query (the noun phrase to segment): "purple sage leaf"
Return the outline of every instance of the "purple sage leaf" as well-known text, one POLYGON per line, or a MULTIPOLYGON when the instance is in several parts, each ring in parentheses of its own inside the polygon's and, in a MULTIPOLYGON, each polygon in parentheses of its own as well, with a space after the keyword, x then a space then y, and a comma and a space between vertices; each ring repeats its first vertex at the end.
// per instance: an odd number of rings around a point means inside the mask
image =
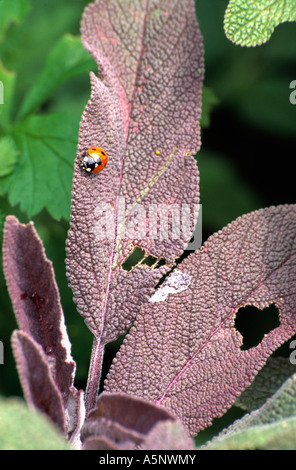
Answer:
POLYGON ((66 406, 74 378, 75 364, 71 356, 71 345, 67 335, 62 308, 51 262, 46 257, 42 243, 36 232, 32 222, 27 225, 20 224, 14 216, 8 216, 5 223, 4 233, 3 254, 4 270, 8 288, 19 328, 29 337, 41 346, 48 359, 55 382, 62 395, 64 404, 66 406))
POLYGON ((52 377, 50 367, 48 363, 48 359, 41 346, 33 339, 29 335, 22 331, 15 330, 12 336, 12 344, 19 374, 27 403, 32 407, 38 409, 48 416, 64 434, 66 431, 67 425, 62 396, 52 377))
POLYGON ((193 155, 198 151, 200 144, 200 132, 199 125, 203 71, 203 54, 202 39, 197 25, 193 0, 166 0, 162 2, 137 0, 98 0, 86 8, 82 23, 82 42, 98 63, 100 79, 91 74, 92 93, 81 120, 78 149, 74 172, 71 222, 67 243, 67 272, 79 311, 94 334, 104 344, 126 331, 162 275, 168 270, 168 265, 152 269, 144 264, 126 272, 121 265, 136 246, 145 250, 145 256, 151 255, 157 259, 165 258, 168 263, 181 255, 192 234, 197 215, 196 208, 199 201, 198 172, 193 155), (188 224, 183 224, 180 233, 160 239, 152 234, 156 222, 152 220, 158 210, 160 219, 175 208, 179 213, 189 211, 188 224), (102 147, 109 157, 105 169, 95 174, 86 174, 79 165, 90 146, 102 147), (150 232, 146 230, 150 223, 150 232))
POLYGON ((158 406, 146 400, 134 397, 121 393, 102 393, 99 397, 97 404, 97 408, 90 412, 81 431, 81 437, 84 449, 126 449, 189 449, 193 449, 194 445, 183 426, 172 413, 162 406, 158 406))
POLYGON ((114 361, 105 384, 105 390, 114 392, 119 391, 145 398, 166 407, 178 416, 193 434, 209 425, 214 417, 219 417, 233 404, 236 398, 252 381, 271 353, 296 332, 296 241, 296 205, 284 205, 260 210, 243 216, 209 238, 203 247, 180 263, 177 270, 171 274, 166 283, 156 291, 149 304, 144 306, 114 361), (280 313, 280 325, 266 334, 258 345, 246 350, 242 349, 242 336, 234 325, 238 309, 247 305, 253 305, 259 309, 263 309, 274 303, 280 313))

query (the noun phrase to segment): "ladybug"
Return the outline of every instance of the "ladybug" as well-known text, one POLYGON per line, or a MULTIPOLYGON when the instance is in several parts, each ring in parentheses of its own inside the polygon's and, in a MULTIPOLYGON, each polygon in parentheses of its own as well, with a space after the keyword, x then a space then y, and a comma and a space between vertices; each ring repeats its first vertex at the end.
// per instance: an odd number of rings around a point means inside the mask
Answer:
POLYGON ((95 173, 100 171, 103 170, 108 160, 108 156, 107 155, 103 149, 98 147, 93 146, 89 148, 87 153, 84 157, 80 164, 81 168, 88 173, 95 173))

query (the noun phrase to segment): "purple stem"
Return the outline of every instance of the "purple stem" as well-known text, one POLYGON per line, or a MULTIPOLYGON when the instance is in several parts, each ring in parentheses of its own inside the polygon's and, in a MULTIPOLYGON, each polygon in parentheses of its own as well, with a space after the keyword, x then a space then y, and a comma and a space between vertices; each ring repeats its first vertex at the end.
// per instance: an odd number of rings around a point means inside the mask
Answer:
POLYGON ((87 385, 86 390, 85 402, 86 410, 86 416, 96 406, 96 402, 100 380, 101 374, 102 364, 104 352, 104 347, 101 342, 101 337, 94 339, 92 351, 87 385))

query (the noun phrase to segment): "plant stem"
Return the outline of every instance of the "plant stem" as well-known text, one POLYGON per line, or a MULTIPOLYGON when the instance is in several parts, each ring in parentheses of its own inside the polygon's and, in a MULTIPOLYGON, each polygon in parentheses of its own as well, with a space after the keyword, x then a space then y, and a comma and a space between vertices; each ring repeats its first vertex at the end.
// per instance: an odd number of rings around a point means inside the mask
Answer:
POLYGON ((101 338, 94 338, 92 352, 87 385, 86 390, 85 402, 86 410, 86 417, 91 410, 96 407, 96 401, 101 375, 102 363, 104 352, 104 347, 101 343, 101 338))

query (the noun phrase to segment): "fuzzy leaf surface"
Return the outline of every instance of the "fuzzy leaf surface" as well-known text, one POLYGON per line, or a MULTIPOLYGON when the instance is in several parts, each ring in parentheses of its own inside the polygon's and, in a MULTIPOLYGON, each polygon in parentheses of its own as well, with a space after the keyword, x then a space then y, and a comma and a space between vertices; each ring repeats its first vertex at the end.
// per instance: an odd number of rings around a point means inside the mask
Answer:
POLYGON ((292 415, 292 417, 267 424, 259 425, 255 425, 224 437, 213 442, 204 448, 206 450, 295 450, 296 444, 296 417, 292 415))
POLYGON ((53 423, 59 428, 61 432, 65 433, 66 429, 66 423, 64 411, 62 395, 56 385, 51 373, 48 359, 41 346, 28 335, 22 331, 15 330, 12 336, 12 345, 17 364, 18 371, 27 403, 32 407, 42 412, 50 418, 53 423))
POLYGON ((291 449, 295 449, 296 441, 296 422, 295 418, 296 414, 296 373, 287 379, 272 397, 271 397, 258 409, 236 421, 230 427, 224 431, 205 446, 206 449, 291 449))
POLYGON ((238 398, 235 403, 236 406, 248 411, 254 410, 262 406, 265 401, 272 396, 288 377, 290 377, 296 370, 296 366, 290 363, 289 358, 277 357, 270 357, 263 368, 261 369, 252 383, 238 398))
POLYGON ((81 431, 81 437, 84 449, 102 450, 115 449, 119 450, 144 449, 152 449, 157 450, 168 449, 173 450, 190 449, 194 449, 194 445, 192 440, 188 435, 185 429, 172 413, 163 407, 157 406, 150 402, 145 400, 120 393, 102 393, 98 399, 97 408, 90 412, 81 431))
POLYGON ((51 262, 46 257, 42 243, 32 223, 23 226, 14 216, 8 216, 4 228, 3 258, 5 277, 19 327, 28 337, 41 346, 51 365, 52 375, 66 405, 74 378, 75 364, 71 356, 71 345, 67 335, 57 287, 51 262))
POLYGON ((274 395, 267 400, 260 408, 245 416, 233 425, 233 429, 241 429, 249 427, 252 425, 264 424, 274 422, 278 420, 285 419, 292 416, 296 416, 296 372, 290 377, 288 378, 274 394, 274 395))
POLYGON ((151 269, 146 266, 136 267, 130 272, 123 271, 121 265, 136 245, 146 250, 146 254, 171 261, 182 253, 191 236, 197 215, 193 210, 198 202, 198 171, 192 155, 198 151, 200 144, 199 122, 203 68, 203 54, 202 41, 195 18, 193 1, 166 0, 162 2, 138 0, 132 1, 98 0, 85 9, 82 24, 82 39, 85 47, 98 63, 100 78, 91 74, 92 90, 91 98, 85 109, 80 126, 79 144, 74 173, 71 222, 67 244, 67 270, 76 303, 90 330, 105 343, 126 331, 155 284, 167 268, 151 269), (146 231, 150 218, 149 209, 153 203, 163 212, 173 205, 179 209, 185 203, 191 208, 190 225, 178 235, 160 240, 146 231), (104 149, 109 158, 106 168, 97 174, 88 175, 80 169, 80 162, 90 146, 97 146, 104 149))
POLYGON ((0 413, 1 417, 0 424, 0 450, 70 450, 71 448, 65 440, 61 433, 55 428, 43 414, 38 412, 32 413, 32 410, 20 399, 15 399, 0 398, 0 413))
POLYGON ((200 250, 191 255, 178 265, 178 271, 172 273, 165 284, 159 288, 151 299, 150 305, 143 308, 114 361, 105 384, 108 391, 121 391, 145 398, 167 407, 181 418, 193 435, 210 424, 213 418, 220 416, 232 405, 238 395, 249 385, 272 352, 296 332, 295 308, 296 304, 295 282, 296 278, 296 205, 285 205, 261 210, 242 216, 211 237, 200 250), (235 328, 236 314, 240 307, 251 304, 262 310, 272 303, 276 305, 280 313, 280 325, 268 333, 257 346, 245 350, 241 349, 242 336, 235 328), (168 284, 176 286, 176 293, 168 291, 168 284), (166 288, 166 296, 161 295, 166 288), (187 288, 183 287, 186 278, 187 288))

